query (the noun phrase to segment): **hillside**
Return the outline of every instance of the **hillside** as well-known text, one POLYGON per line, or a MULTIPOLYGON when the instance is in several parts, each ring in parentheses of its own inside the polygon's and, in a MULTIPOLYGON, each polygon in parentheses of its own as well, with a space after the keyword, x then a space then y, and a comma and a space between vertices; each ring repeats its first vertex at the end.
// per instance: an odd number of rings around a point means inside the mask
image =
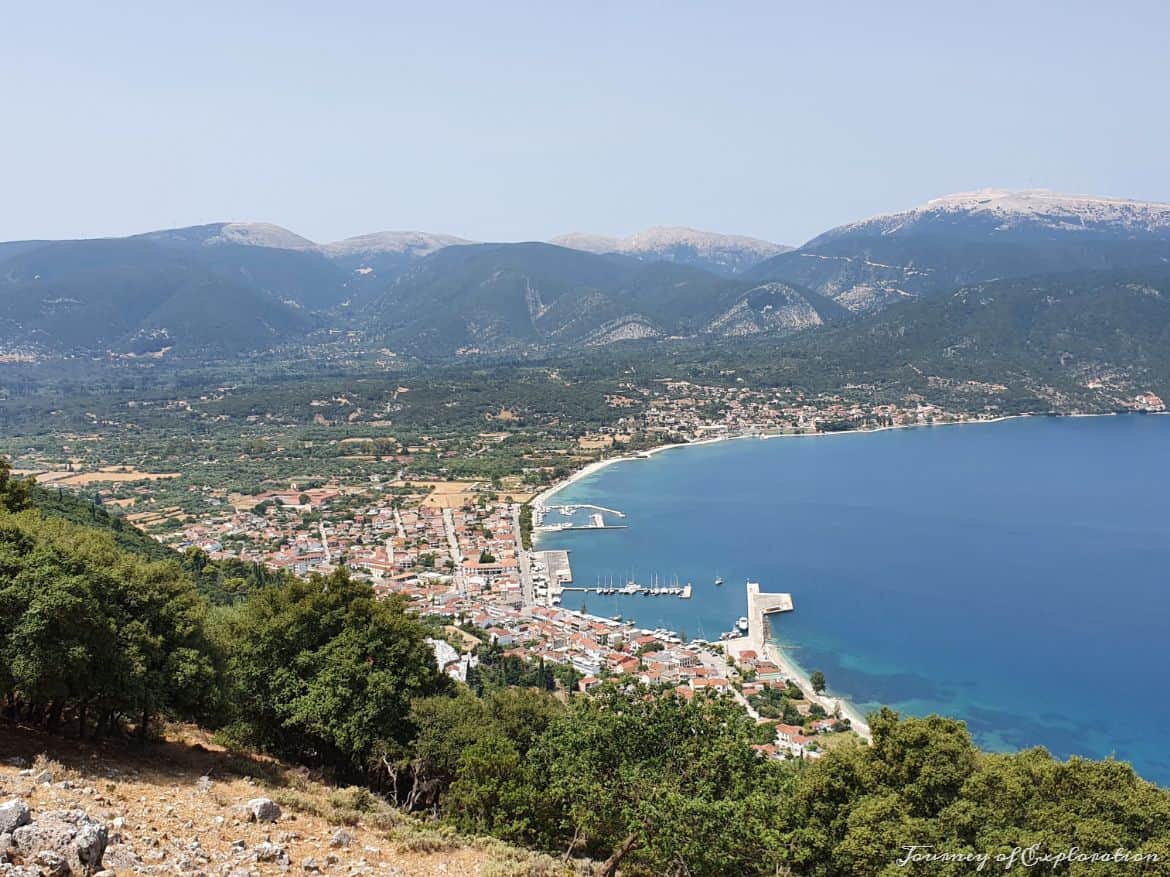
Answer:
POLYGON ((291 342, 301 342, 329 321, 316 315, 384 286, 422 257, 459 240, 450 236, 387 232, 321 246, 279 226, 261 223, 215 223, 206 225, 156 231, 131 237, 69 241, 20 241, 0 244, 0 345, 8 349, 70 353, 160 354, 164 352, 226 354, 269 349, 291 342))
POLYGON ((391 874, 409 877, 456 874, 513 877, 574 873, 547 857, 510 847, 498 841, 462 836, 441 827, 426 824, 388 806, 362 789, 337 787, 320 776, 277 760, 228 752, 193 727, 174 727, 162 741, 144 747, 118 742, 91 744, 69 741, 0 721, 0 801, 18 799, 26 803, 35 826, 45 814, 77 809, 104 829, 107 839, 101 866, 116 874, 210 873, 283 874, 291 868, 300 873, 391 874), (280 808, 274 821, 252 820, 245 804, 256 799, 270 799, 280 808))
POLYGON ((1069 395, 1080 398, 1080 406, 1096 409, 1131 405, 1135 393, 1151 391, 1165 398, 1170 392, 1170 271, 1166 268, 1108 272, 1055 274, 974 284, 949 295, 901 304, 858 321, 789 340, 781 348, 829 381, 876 380, 915 373, 958 382, 986 381, 1015 385, 1048 400, 1054 408, 1071 408, 1069 395))
POLYGON ((54 242, 10 251, 0 264, 0 343, 16 348, 145 354, 173 348, 228 353, 270 346, 308 333, 316 323, 298 307, 285 303, 245 280, 240 280, 146 240, 123 239, 119 240, 54 242))
POLYGON ((119 547, 151 561, 178 559, 176 553, 131 524, 119 513, 112 513, 103 506, 96 504, 78 493, 60 488, 34 487, 31 492, 32 506, 45 515, 95 529, 109 531, 119 547))
POLYGON ((1170 205, 1064 195, 1046 192, 989 190, 940 198, 912 210, 851 223, 823 233, 797 249, 755 265, 748 275, 757 280, 782 280, 805 286, 858 313, 875 311, 906 298, 946 294, 966 284, 1052 272, 1112 270, 1163 264, 1170 255, 1170 205))
POLYGON ((845 311, 830 302, 784 283, 767 287, 667 261, 645 263, 625 255, 598 255, 544 243, 453 246, 433 254, 396 282, 364 311, 365 325, 383 328, 390 344, 420 355, 514 348, 536 345, 593 345, 617 341, 707 333, 735 335, 769 331, 792 331, 841 318, 845 311))

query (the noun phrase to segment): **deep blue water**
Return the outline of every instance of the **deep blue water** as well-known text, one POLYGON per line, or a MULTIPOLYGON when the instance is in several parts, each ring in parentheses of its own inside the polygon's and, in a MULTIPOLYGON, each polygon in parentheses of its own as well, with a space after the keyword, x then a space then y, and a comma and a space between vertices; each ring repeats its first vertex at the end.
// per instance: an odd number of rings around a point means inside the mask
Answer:
MULTIPOLYGON (((1127 416, 1098 418, 1034 418, 991 424, 798 438, 750 439, 665 451, 649 459, 617 463, 566 488, 552 502, 589 502, 626 511, 629 529, 544 535, 540 548, 569 548, 577 584, 594 585, 598 577, 649 582, 652 575, 695 582, 695 598, 588 596, 587 611, 635 619, 645 627, 665 626, 713 639, 747 609, 743 583, 751 577, 768 590, 793 592, 796 610, 773 625, 774 636, 806 670, 822 669, 832 690, 865 710, 884 703, 911 715, 938 712, 963 718, 982 747, 1002 751, 1042 745, 1063 758, 1072 754, 1127 759, 1145 777, 1170 786, 1170 472, 1170 417, 1127 416)), ((583 595, 566 593, 564 606, 579 610, 583 595)))

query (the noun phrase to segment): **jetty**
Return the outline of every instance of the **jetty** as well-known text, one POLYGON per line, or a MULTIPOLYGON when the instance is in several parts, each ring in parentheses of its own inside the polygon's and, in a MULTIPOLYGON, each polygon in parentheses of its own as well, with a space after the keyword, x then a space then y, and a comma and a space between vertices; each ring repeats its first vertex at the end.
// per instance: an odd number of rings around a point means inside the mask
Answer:
POLYGON ((762 654, 768 637, 768 615, 794 611, 794 605, 791 593, 762 593, 758 582, 748 581, 746 587, 748 611, 747 609, 748 628, 746 637, 749 641, 749 647, 762 654))

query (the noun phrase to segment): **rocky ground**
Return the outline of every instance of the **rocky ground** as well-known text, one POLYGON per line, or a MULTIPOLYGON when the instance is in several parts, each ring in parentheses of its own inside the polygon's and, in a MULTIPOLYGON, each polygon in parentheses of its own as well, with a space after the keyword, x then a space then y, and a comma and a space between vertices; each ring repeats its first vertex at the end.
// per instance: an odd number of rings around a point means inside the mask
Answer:
POLYGON ((0 723, 0 877, 66 877, 72 875, 172 874, 235 877, 283 873, 384 877, 525 877, 566 874, 561 863, 489 840, 461 837, 440 827, 405 816, 362 789, 337 787, 275 761, 224 752, 199 733, 183 729, 162 743, 87 745, 0 723))

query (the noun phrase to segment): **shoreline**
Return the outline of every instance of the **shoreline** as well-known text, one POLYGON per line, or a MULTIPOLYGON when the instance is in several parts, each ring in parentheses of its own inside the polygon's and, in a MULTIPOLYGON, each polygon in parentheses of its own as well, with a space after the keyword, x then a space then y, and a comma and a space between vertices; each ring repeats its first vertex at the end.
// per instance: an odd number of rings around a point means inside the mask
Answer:
MULTIPOLYGON (((989 418, 931 424, 907 424, 822 432, 766 432, 719 436, 688 442, 675 442, 654 446, 648 449, 595 460, 561 480, 547 487, 528 501, 532 506, 543 505, 554 496, 571 485, 614 464, 622 462, 633 462, 650 458, 657 454, 671 449, 704 446, 718 443, 745 440, 767 440, 787 438, 815 438, 867 434, 899 430, 925 429, 950 426, 983 425, 1033 417, 1094 417, 1121 416, 1118 412, 1096 414, 1027 414, 1005 415, 989 418)), ((1148 412, 1152 414, 1166 414, 1170 412, 1148 412)))
MULTIPOLYGON (((1120 416, 1124 414, 1139 414, 1170 415, 1170 412, 1123 412, 1075 413, 1064 414, 1044 413, 1027 413, 932 424, 907 424, 824 432, 772 432, 719 436, 692 442, 670 443, 656 446, 647 450, 596 460, 543 490, 529 501, 532 506, 546 506, 550 499, 573 484, 617 463, 644 460, 667 450, 749 439, 766 440, 772 439, 864 434, 891 431, 953 426, 984 425, 1026 418, 1046 417, 1079 418, 1120 416)), ((870 740, 870 730, 864 717, 855 704, 846 697, 814 693, 806 670, 777 642, 770 640, 763 644, 764 656, 778 667, 786 677, 794 679, 805 691, 811 701, 819 703, 832 715, 833 706, 839 706, 842 715, 849 718, 853 729, 866 739, 870 740)), ((541 534, 534 531, 532 551, 537 549, 541 534)))
MULTIPOLYGON (((827 692, 818 694, 814 691, 808 672, 774 640, 768 640, 763 644, 761 657, 777 666, 785 678, 793 680, 801 687, 810 703, 818 703, 830 716, 839 708, 841 716, 850 720, 852 730, 867 741, 871 739, 870 729, 861 711, 849 699, 827 692)), ((755 644, 747 641, 746 637, 740 640, 721 641, 728 654, 732 655, 738 660, 739 653, 749 648, 755 648, 755 644)))

